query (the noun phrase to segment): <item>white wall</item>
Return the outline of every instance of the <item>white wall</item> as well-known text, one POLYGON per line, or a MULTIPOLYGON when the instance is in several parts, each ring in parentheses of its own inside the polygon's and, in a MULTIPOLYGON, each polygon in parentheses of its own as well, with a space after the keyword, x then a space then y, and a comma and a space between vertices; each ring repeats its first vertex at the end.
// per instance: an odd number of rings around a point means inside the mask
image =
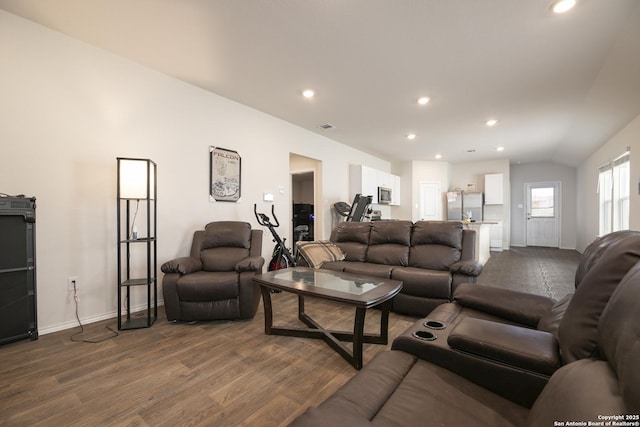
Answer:
POLYGON ((630 177, 631 181, 630 190, 630 230, 640 230, 640 118, 639 115, 590 156, 578 167, 577 174, 578 199, 577 204, 577 249, 581 252, 598 236, 598 196, 597 192, 598 172, 599 167, 620 155, 629 147, 631 151, 630 156, 630 177))
MULTIPOLYGON (((389 169, 389 163, 242 105, 189 85, 0 10, 0 139, 3 148, 0 157, 0 192, 37 197, 37 282, 39 331, 45 333, 76 325, 73 299, 66 289, 67 276, 78 276, 80 289, 79 315, 84 323, 110 317, 116 312, 116 156, 152 158, 158 165, 158 264, 174 257, 187 255, 193 231, 214 220, 245 220, 258 227, 253 216, 253 203, 267 211, 271 206, 261 201, 263 192, 272 191, 279 212, 284 212, 282 236, 289 236, 290 187, 289 152, 322 160, 325 172, 322 176, 323 208, 327 210, 337 201, 348 200, 348 163, 365 163, 380 169, 389 169), (209 150, 210 145, 236 150, 242 155, 242 199, 237 203, 208 202, 209 150), (278 194, 279 185, 287 188, 284 195, 278 194)), ((263 253, 267 258, 273 245, 266 229, 263 253)), ((324 215, 325 239, 330 231, 331 215, 324 215)))
POLYGON ((525 183, 557 181, 561 182, 561 210, 562 220, 561 225, 560 248, 567 249, 576 249, 576 195, 577 191, 576 182, 576 168, 553 163, 532 163, 530 164, 511 165, 511 245, 516 246, 526 246, 526 213, 524 208, 526 204, 525 183))
POLYGON ((411 208, 411 218, 414 222, 420 220, 420 183, 440 183, 443 194, 442 199, 442 218, 446 221, 446 206, 444 202, 444 194, 448 189, 450 177, 450 166, 447 162, 427 161, 411 161, 411 180, 412 186, 410 191, 402 191, 412 195, 409 204, 411 208))

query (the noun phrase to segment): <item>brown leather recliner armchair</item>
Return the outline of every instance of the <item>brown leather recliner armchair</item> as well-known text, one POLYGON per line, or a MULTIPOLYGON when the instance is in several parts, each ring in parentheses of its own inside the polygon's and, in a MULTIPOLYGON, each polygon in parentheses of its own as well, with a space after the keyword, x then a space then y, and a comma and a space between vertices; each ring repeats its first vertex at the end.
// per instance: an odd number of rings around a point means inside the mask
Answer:
POLYGON ((221 221, 208 223, 205 228, 194 233, 190 256, 178 258, 164 263, 160 268, 165 274, 162 284, 167 319, 171 321, 181 320, 185 321, 235 319, 246 319, 253 318, 257 310, 261 293, 252 280, 253 276, 262 272, 264 260, 261 256, 262 244, 262 230, 252 230, 250 223, 231 221, 221 221))

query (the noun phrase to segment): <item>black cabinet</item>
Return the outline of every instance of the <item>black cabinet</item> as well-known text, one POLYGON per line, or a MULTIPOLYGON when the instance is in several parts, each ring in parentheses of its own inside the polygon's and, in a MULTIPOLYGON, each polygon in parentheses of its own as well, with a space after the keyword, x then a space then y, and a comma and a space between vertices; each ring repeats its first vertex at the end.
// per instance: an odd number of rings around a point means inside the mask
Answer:
POLYGON ((35 217, 35 198, 13 197, 0 197, 0 344, 28 338, 34 340, 38 338, 36 306, 35 217))
POLYGON ((118 296, 118 330, 134 329, 150 327, 157 319, 157 224, 157 212, 156 187, 157 177, 156 164, 149 159, 117 158, 118 170, 117 192, 118 296), (145 309, 132 316, 132 304, 138 307, 142 305, 145 309))

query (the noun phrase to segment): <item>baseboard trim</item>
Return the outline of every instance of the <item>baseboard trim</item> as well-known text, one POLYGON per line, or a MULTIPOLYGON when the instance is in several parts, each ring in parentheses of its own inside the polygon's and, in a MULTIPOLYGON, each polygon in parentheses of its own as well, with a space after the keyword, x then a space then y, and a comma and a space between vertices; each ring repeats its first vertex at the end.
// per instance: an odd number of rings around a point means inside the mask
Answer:
MULTIPOLYGON (((77 319, 72 321, 66 322, 40 329, 38 329, 38 335, 43 335, 79 327, 77 319)), ((84 317, 83 316, 80 320, 83 326, 104 320, 115 319, 117 318, 117 311, 113 311, 97 315, 84 317)), ((145 303, 134 306, 131 307, 131 314, 136 313, 147 309, 146 303, 145 303)), ((158 301, 158 308, 164 305, 164 301, 158 301)))

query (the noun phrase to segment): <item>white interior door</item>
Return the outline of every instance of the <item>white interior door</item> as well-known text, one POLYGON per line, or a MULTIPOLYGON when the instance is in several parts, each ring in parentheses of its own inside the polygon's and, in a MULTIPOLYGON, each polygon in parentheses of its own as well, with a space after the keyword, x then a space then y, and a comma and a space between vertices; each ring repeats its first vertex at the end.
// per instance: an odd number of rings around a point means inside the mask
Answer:
POLYGON ((423 220, 442 220, 442 202, 443 194, 441 190, 440 183, 436 182, 422 182, 419 184, 420 198, 419 218, 423 220))
POLYGON ((560 221, 561 212, 560 207, 560 182, 545 182, 543 183, 529 183, 525 184, 526 190, 526 246, 559 247, 560 221))

